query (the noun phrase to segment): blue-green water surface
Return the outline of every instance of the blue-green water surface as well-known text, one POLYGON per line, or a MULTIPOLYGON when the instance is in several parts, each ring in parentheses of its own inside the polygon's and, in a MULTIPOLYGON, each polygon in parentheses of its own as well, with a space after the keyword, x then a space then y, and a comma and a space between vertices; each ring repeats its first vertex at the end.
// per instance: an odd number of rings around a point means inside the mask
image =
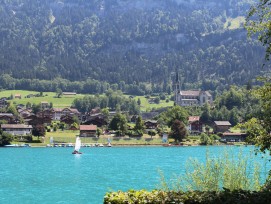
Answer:
MULTIPOLYGON (((82 148, 83 155, 71 155, 72 148, 0 148, 0 203, 18 204, 39 203, 89 203, 94 204, 102 203, 105 193, 111 191, 134 189, 144 189, 151 190, 157 188, 160 182, 160 176, 159 171, 166 175, 181 174, 185 172, 185 164, 188 158, 192 157, 204 162, 207 148, 210 156, 218 155, 227 149, 231 148, 231 152, 238 153, 240 148, 243 150, 243 154, 251 154, 253 147, 224 147, 219 146, 205 147, 200 146, 198 147, 128 147, 96 148, 82 148)), ((260 161, 260 156, 256 158, 260 161)))

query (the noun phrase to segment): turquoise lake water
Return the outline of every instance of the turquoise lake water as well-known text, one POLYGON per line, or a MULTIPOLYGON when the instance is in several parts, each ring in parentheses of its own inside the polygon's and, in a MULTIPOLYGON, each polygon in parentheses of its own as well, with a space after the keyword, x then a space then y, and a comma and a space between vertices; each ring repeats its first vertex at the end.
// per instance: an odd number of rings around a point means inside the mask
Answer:
MULTIPOLYGON (((144 189, 151 190, 156 188, 160 183, 160 176, 159 171, 166 175, 181 174, 185 172, 185 164, 188 159, 192 157, 204 162, 207 150, 209 155, 216 156, 229 149, 236 154, 242 149, 243 155, 249 154, 253 151, 254 147, 232 147, 212 146, 208 147, 200 146, 198 147, 116 147, 108 148, 104 147, 90 148, 82 148, 83 155, 71 155, 72 148, 0 148, 0 203, 18 204, 41 203, 78 203, 76 204, 87 203, 95 204, 103 203, 103 198, 106 192, 121 190, 125 191, 129 189, 144 189)), ((258 155, 257 160, 263 162, 258 155)))

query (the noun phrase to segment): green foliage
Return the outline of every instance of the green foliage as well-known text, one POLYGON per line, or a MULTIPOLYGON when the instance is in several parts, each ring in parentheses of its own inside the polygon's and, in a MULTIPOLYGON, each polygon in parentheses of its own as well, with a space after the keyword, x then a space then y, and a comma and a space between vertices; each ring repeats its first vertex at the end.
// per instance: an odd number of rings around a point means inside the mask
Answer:
POLYGON ((270 36, 271 31, 270 24, 270 17, 271 13, 270 6, 270 0, 259 0, 256 5, 251 6, 251 7, 246 20, 246 27, 250 36, 254 34, 255 34, 259 37, 258 38, 266 48, 266 54, 265 56, 268 61, 270 58, 271 50, 271 46, 269 42, 270 40, 271 34, 270 36))
POLYGON ((144 123, 144 121, 143 121, 141 116, 138 116, 136 120, 136 123, 134 127, 134 131, 138 133, 137 134, 142 136, 145 128, 144 123))
MULTIPOLYGON (((226 151, 222 154, 218 155, 210 155, 209 151, 206 154, 206 162, 199 161, 195 158, 191 158, 187 161, 185 174, 176 175, 168 180, 166 180, 162 172, 161 174, 161 181, 160 188, 164 191, 168 191, 172 190, 180 192, 194 191, 198 191, 205 192, 210 191, 219 192, 223 189, 228 189, 229 191, 242 190, 259 190, 263 189, 262 187, 263 181, 267 179, 268 173, 266 169, 266 156, 264 161, 265 165, 262 165, 254 160, 255 158, 254 151, 248 156, 244 156, 240 149, 238 156, 233 156, 232 150, 226 151)), ((267 187, 268 182, 266 182, 265 185, 267 187)))
MULTIPOLYGON (((121 91, 114 92, 110 90, 106 92, 106 95, 102 95, 86 96, 83 98, 76 98, 73 102, 73 106, 79 110, 81 112, 86 112, 90 111, 95 108, 98 107, 102 109, 107 109, 114 110, 118 109, 118 111, 129 111, 130 114, 138 114, 139 112, 139 107, 134 99, 130 99, 123 95, 121 91)), ((109 111, 107 115, 109 115, 109 111)))
POLYGON ((160 115, 160 120, 165 121, 169 128, 170 127, 171 127, 174 121, 177 120, 181 121, 185 124, 187 124, 188 114, 185 108, 184 108, 180 106, 174 106, 172 107, 167 109, 167 111, 166 111, 161 114, 160 115))
POLYGON ((20 0, 14 0, 11 7, 7 6, 11 2, 3 0, 0 4, 0 33, 2 33, 0 54, 3 58, 0 63, 0 87, 7 89, 21 89, 56 92, 57 88, 63 91, 76 91, 80 93, 98 94, 103 93, 110 88, 114 90, 118 89, 130 94, 137 95, 166 92, 171 94, 172 86, 171 74, 177 65, 182 62, 180 72, 185 80, 183 86, 188 88, 216 89, 220 90, 231 84, 243 84, 259 73, 259 60, 262 52, 261 47, 254 41, 239 40, 243 32, 240 24, 234 27, 234 19, 243 19, 248 7, 252 4, 252 1, 245 0, 235 1, 222 0, 218 2, 211 0, 202 1, 194 3, 190 1, 171 1, 167 3, 160 1, 153 1, 146 4, 142 1, 105 1, 97 0, 83 1, 65 0, 61 7, 53 0, 42 1, 28 0, 22 5, 20 0), (224 27, 225 22, 231 22, 231 27, 224 27), (209 6, 214 4, 215 9, 209 9, 209 6))
POLYGON ((269 203, 271 196, 269 191, 267 190, 258 191, 240 190, 229 191, 227 188, 219 192, 209 191, 204 192, 198 191, 191 191, 187 192, 177 191, 169 191, 167 192, 159 190, 155 190, 151 191, 143 190, 138 191, 132 190, 125 192, 120 191, 116 192, 107 193, 104 197, 104 204, 132 204, 136 203, 153 204, 158 204, 185 203, 191 203, 198 204, 202 203, 207 204, 223 204, 227 203, 250 204, 258 204, 269 203))
POLYGON ((43 138, 46 134, 46 130, 44 126, 45 125, 37 125, 33 127, 32 134, 33 136, 37 136, 40 137, 41 135, 43 138))
POLYGON ((13 140, 13 136, 11 134, 1 131, 0 132, 0 146, 9 145, 13 140))
POLYGON ((7 113, 11 113, 16 116, 18 116, 19 115, 16 108, 11 104, 10 104, 7 109, 7 113))
POLYGON ((180 143, 187 135, 187 130, 183 122, 176 119, 173 123, 171 127, 171 133, 170 131, 169 136, 175 140, 175 142, 179 141, 180 143))
POLYGON ((236 128, 239 128, 246 133, 247 133, 248 137, 246 139, 247 142, 252 144, 256 144, 258 143, 258 139, 263 135, 266 135, 266 131, 263 127, 260 121, 256 118, 251 118, 251 119, 245 122, 246 123, 241 123, 237 125, 236 124, 236 128))
POLYGON ((262 80, 264 81, 264 85, 260 87, 256 90, 256 93, 260 99, 260 103, 262 110, 260 117, 259 115, 260 124, 253 128, 259 128, 258 132, 257 133, 259 134, 257 138, 257 144, 260 148, 260 150, 264 152, 266 151, 270 151, 271 149, 271 139, 270 135, 271 131, 271 108, 270 110, 271 104, 271 78, 263 78, 262 80), (260 128, 263 127, 264 129, 260 128))
POLYGON ((119 131, 121 135, 125 135, 124 134, 127 130, 127 120, 125 116, 126 115, 123 115, 119 113, 117 113, 113 118, 110 123, 109 126, 110 129, 114 130, 119 131))
POLYGON ((148 132, 148 136, 149 135, 152 137, 156 135, 156 131, 152 130, 149 130, 148 132))
POLYGON ((97 128, 97 135, 99 138, 102 133, 102 130, 99 128, 97 128))
POLYGON ((200 138, 200 144, 203 145, 207 145, 212 144, 212 141, 210 137, 206 134, 205 133, 201 133, 200 138))
POLYGON ((154 190, 150 192, 145 190, 136 191, 132 190, 125 192, 120 191, 116 192, 107 193, 104 198, 104 203, 118 204, 131 203, 202 203, 210 204, 235 203, 241 204, 254 203, 268 203, 271 198, 271 196, 269 188, 261 188, 260 183, 261 180, 259 167, 257 163, 253 163, 251 157, 244 157, 240 150, 238 158, 236 158, 227 153, 225 153, 219 157, 210 156, 207 152, 206 159, 206 165, 194 159, 190 159, 187 163, 185 175, 181 175, 174 179, 170 179, 171 183, 167 183, 163 175, 162 178, 161 190, 154 190), (253 179, 250 179, 251 175, 253 175, 253 179))

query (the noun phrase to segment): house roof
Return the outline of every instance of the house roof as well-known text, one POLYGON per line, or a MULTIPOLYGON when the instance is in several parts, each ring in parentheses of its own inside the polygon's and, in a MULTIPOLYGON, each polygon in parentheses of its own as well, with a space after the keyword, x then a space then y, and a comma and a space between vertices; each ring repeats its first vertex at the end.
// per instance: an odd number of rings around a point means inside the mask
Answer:
POLYGON ((76 92, 64 92, 61 94, 66 95, 76 95, 76 92))
POLYGON ((14 115, 11 113, 0 113, 0 117, 3 116, 8 116, 12 117, 14 115))
POLYGON ((214 121, 215 125, 220 126, 231 126, 231 123, 228 121, 214 121))
POLYGON ((146 120, 145 123, 150 123, 157 124, 158 121, 156 120, 146 120))
POLYGON ((199 96, 200 92, 201 91, 194 91, 188 90, 190 91, 180 91, 180 95, 187 96, 199 96))
POLYGON ((187 90, 189 91, 180 91, 180 95, 185 96, 194 96, 198 97, 199 96, 203 93, 204 93, 208 96, 211 96, 211 94, 207 91, 191 90, 187 90))
POLYGON ((189 116, 188 120, 190 123, 195 122, 200 120, 200 116, 189 116))
POLYGON ((53 108, 53 111, 56 112, 62 112, 63 109, 61 108, 53 108))
POLYGON ((2 124, 1 127, 2 128, 16 129, 20 128, 18 129, 30 129, 28 128, 32 129, 32 125, 18 124, 2 124))
POLYGON ((227 132, 223 133, 223 136, 245 136, 248 134, 244 133, 234 133, 230 132, 227 132))
POLYGON ((73 108, 69 108, 70 111, 77 114, 80 113, 77 109, 73 108))
POLYGON ((80 130, 89 131, 96 131, 97 130, 97 126, 95 125, 80 125, 80 130))

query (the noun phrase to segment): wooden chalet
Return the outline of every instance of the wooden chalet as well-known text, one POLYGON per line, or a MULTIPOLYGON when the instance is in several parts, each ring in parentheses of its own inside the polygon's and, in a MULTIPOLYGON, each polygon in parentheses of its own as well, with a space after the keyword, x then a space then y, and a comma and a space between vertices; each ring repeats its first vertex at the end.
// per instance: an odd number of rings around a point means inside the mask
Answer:
POLYGON ((221 137, 221 141, 232 142, 244 142, 247 136, 247 134, 245 133, 236 133, 228 132, 224 132, 221 137))
POLYGON ((156 129, 158 126, 158 122, 155 120, 148 120, 144 122, 144 124, 147 130, 148 129, 156 129))
POLYGON ((39 125, 47 125, 51 124, 52 120, 50 117, 39 117, 35 115, 32 115, 30 116, 26 118, 25 117, 25 122, 26 124, 34 126, 39 125))
POLYGON ((72 96, 76 96, 77 93, 75 92, 64 92, 61 94, 65 97, 66 96, 67 97, 72 96))
POLYGON ((97 126, 95 125, 80 125, 80 137, 95 137, 96 135, 97 130, 97 126))
POLYGON ((15 94, 14 97, 16 99, 21 99, 22 98, 21 94, 15 94))
POLYGON ((48 117, 52 119, 53 119, 53 113, 51 109, 47 109, 43 110, 37 113, 36 115, 41 118, 48 117))
POLYGON ((11 113, 0 113, 0 120, 2 121, 6 121, 6 123, 11 124, 16 124, 15 116, 11 113))
POLYGON ((77 116, 79 119, 80 113, 77 109, 71 108, 53 108, 52 110, 53 120, 60 120, 61 116, 67 115, 72 116, 77 116))
POLYGON ((19 115, 23 118, 26 118, 32 115, 32 110, 30 109, 18 109, 18 111, 19 115))
POLYGON ((214 133, 219 133, 219 132, 223 133, 225 132, 229 132, 230 126, 231 128, 231 123, 228 121, 214 121, 213 130, 214 133))
POLYGON ((103 114, 99 113, 98 114, 94 114, 90 116, 87 117, 85 121, 82 122, 83 125, 95 125, 99 127, 105 126, 109 124, 108 123, 105 116, 103 114))
POLYGON ((190 132, 191 133, 198 134, 196 133, 201 133, 203 128, 202 129, 203 125, 200 121, 200 116, 190 116, 188 119, 188 129, 190 132))
POLYGON ((70 126, 71 125, 74 123, 73 116, 67 115, 63 115, 62 117, 61 115, 60 122, 62 122, 70 126))
POLYGON ((40 104, 42 109, 48 109, 50 106, 50 104, 46 101, 41 101, 40 104))

